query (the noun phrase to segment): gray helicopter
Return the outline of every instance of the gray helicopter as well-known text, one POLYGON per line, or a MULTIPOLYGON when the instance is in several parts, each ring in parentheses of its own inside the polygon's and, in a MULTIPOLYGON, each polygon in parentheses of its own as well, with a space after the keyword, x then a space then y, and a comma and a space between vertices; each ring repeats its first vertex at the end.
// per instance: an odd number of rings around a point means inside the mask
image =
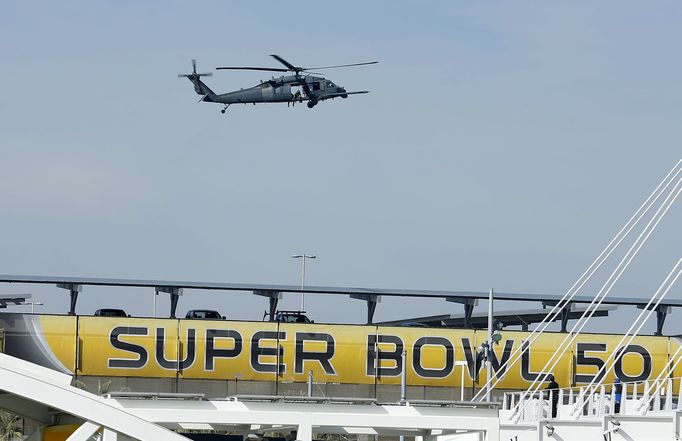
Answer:
POLYGON ((230 104, 282 103, 286 102, 288 107, 307 100, 307 108, 312 108, 320 102, 325 100, 337 98, 346 98, 350 95, 369 93, 365 90, 349 92, 344 88, 321 76, 316 76, 322 74, 311 72, 313 70, 321 70, 374 64, 378 61, 340 65, 309 68, 297 67, 277 55, 270 55, 283 64, 285 68, 241 67, 217 67, 216 70, 246 70, 284 72, 291 72, 293 75, 287 75, 263 81, 258 85, 249 88, 217 95, 199 78, 213 75, 210 73, 196 73, 196 60, 192 59, 193 72, 189 74, 179 74, 178 78, 187 78, 193 83, 196 93, 202 96, 199 102, 210 102, 224 104, 221 113, 225 113, 230 104), (298 89, 292 93, 292 87, 298 89))

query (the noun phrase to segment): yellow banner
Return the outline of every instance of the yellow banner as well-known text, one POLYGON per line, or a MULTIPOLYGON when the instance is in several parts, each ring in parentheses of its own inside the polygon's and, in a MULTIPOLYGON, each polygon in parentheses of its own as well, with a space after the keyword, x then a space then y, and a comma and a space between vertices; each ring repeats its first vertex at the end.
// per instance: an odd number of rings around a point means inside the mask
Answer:
POLYGON ((185 362, 180 371, 180 377, 185 378, 253 380, 273 381, 277 379, 277 365, 282 356, 277 354, 278 328, 277 323, 261 322, 241 322, 194 320, 179 320, 181 335, 188 336, 185 340, 186 350, 182 352, 185 362), (195 343, 187 345, 187 341, 195 343))
POLYGON ((360 326, 316 325, 304 324, 280 324, 279 328, 283 358, 283 369, 280 379, 284 381, 304 382, 308 380, 309 371, 313 371, 313 377, 316 382, 366 384, 374 384, 374 376, 367 374, 365 367, 367 348, 367 335, 372 334, 376 327, 360 326))
POLYGON ((78 321, 78 336, 80 343, 78 375, 113 376, 176 377, 178 371, 188 362, 187 349, 188 336, 184 335, 179 339, 178 328, 179 324, 178 320, 102 317, 80 317, 78 321))
MULTIPOLYGON (((39 329, 51 352, 67 370, 81 375, 151 377, 298 382, 306 382, 311 371, 315 382, 358 384, 400 384, 402 369, 406 369, 407 383, 411 385, 459 387, 463 368, 466 387, 484 385, 487 373, 480 349, 485 339, 485 331, 448 329, 222 321, 87 317, 41 316, 39 329)), ((677 339, 665 337, 638 337, 625 349, 616 347, 620 335, 584 334, 578 337, 550 370, 561 387, 588 383, 614 350, 620 354, 614 367, 605 378, 609 384, 616 374, 622 381, 632 382, 655 378, 668 364, 671 353, 681 345, 677 339)), ((512 353, 523 345, 530 333, 515 331, 502 331, 502 340, 493 349, 492 365, 494 374, 502 378, 498 387, 505 389, 524 389, 538 376, 548 360, 561 346, 566 334, 545 332, 513 365, 507 365, 512 353)), ((682 377, 682 363, 672 375, 682 377)))
MULTIPOLYGON (((77 346, 77 318, 74 316, 59 316, 41 315, 38 320, 40 327, 43 331, 42 336, 47 342, 52 352, 65 369, 71 372, 76 372, 76 363, 78 355, 77 346)), ((33 332, 40 332, 39 329, 33 332)))
POLYGON ((461 366, 455 368, 455 361, 470 361, 471 370, 465 373, 465 385, 471 386, 471 379, 475 377, 474 366, 476 355, 471 355, 477 348, 474 330, 436 329, 410 327, 378 327, 375 336, 369 337, 367 363, 376 365, 377 369, 367 368, 376 375, 378 384, 400 384, 402 367, 401 353, 405 349, 407 381, 408 385, 424 385, 459 386, 461 381, 461 366))

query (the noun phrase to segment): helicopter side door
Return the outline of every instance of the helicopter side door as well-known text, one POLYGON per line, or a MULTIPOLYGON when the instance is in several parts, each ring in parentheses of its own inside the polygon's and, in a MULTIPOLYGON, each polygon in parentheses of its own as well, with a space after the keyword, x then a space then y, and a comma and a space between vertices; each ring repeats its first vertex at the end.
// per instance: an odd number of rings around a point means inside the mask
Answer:
POLYGON ((293 96, 291 92, 291 85, 287 84, 283 85, 275 88, 274 96, 274 100, 277 101, 287 101, 291 100, 293 96))

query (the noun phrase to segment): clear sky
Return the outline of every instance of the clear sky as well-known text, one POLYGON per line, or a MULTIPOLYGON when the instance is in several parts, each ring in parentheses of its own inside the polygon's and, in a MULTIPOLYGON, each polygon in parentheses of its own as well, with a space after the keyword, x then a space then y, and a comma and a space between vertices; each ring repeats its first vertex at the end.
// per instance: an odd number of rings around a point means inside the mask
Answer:
MULTIPOLYGON (((564 293, 682 154, 682 61, 680 55, 682 4, 673 1, 549 2, 265 2, 27 1, 2 3, 0 18, 0 85, 0 273, 298 284, 299 263, 288 256, 306 251, 319 257, 308 265, 307 283, 317 285, 532 292, 564 293), (190 83, 176 74, 191 72, 190 58, 197 58, 201 72, 223 65, 276 66, 272 52, 298 65, 324 65, 379 60, 379 65, 327 72, 330 79, 350 90, 370 89, 371 94, 290 109, 283 105, 234 106, 223 116, 218 105, 199 103, 190 83)), ((682 209, 676 205, 614 293, 626 296, 650 295, 680 255, 682 209)), ((214 307, 231 318, 261 319, 264 298, 189 292, 180 302, 179 313, 193 307, 214 307)), ((152 294, 146 290, 85 289, 78 312, 89 313, 101 306, 122 307, 134 314, 151 314, 152 294)), ((308 303, 311 316, 320 321, 363 321, 364 303, 345 299, 313 298, 308 303)), ((462 310, 456 303, 383 300, 377 311, 377 320, 462 310)), ((2 286, 0 293, 32 292, 48 313, 67 310, 67 293, 52 287, 2 286)), ((218 93, 250 86, 269 76, 260 72, 217 72, 205 81, 218 93)), ((619 321, 610 320, 593 329, 620 330, 619 321)), ((299 298, 288 295, 281 306, 295 308, 299 298)), ((665 331, 682 332, 675 315, 665 331)), ((682 297, 679 287, 671 296, 682 297)))

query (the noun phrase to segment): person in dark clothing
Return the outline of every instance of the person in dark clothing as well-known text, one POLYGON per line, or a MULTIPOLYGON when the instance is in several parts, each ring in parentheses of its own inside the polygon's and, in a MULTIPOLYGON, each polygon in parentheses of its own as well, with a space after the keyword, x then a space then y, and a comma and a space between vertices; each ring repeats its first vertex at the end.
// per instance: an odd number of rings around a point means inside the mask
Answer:
POLYGON ((551 395, 551 405, 552 413, 551 417, 556 419, 557 415, 557 411, 559 398, 559 386, 555 379, 554 375, 549 374, 546 379, 549 383, 547 387, 544 389, 548 391, 548 400, 551 395))
POLYGON ((620 414, 620 409, 622 397, 622 391, 623 387, 619 379, 620 378, 616 378, 614 382, 614 413, 618 414, 619 412, 620 414))

